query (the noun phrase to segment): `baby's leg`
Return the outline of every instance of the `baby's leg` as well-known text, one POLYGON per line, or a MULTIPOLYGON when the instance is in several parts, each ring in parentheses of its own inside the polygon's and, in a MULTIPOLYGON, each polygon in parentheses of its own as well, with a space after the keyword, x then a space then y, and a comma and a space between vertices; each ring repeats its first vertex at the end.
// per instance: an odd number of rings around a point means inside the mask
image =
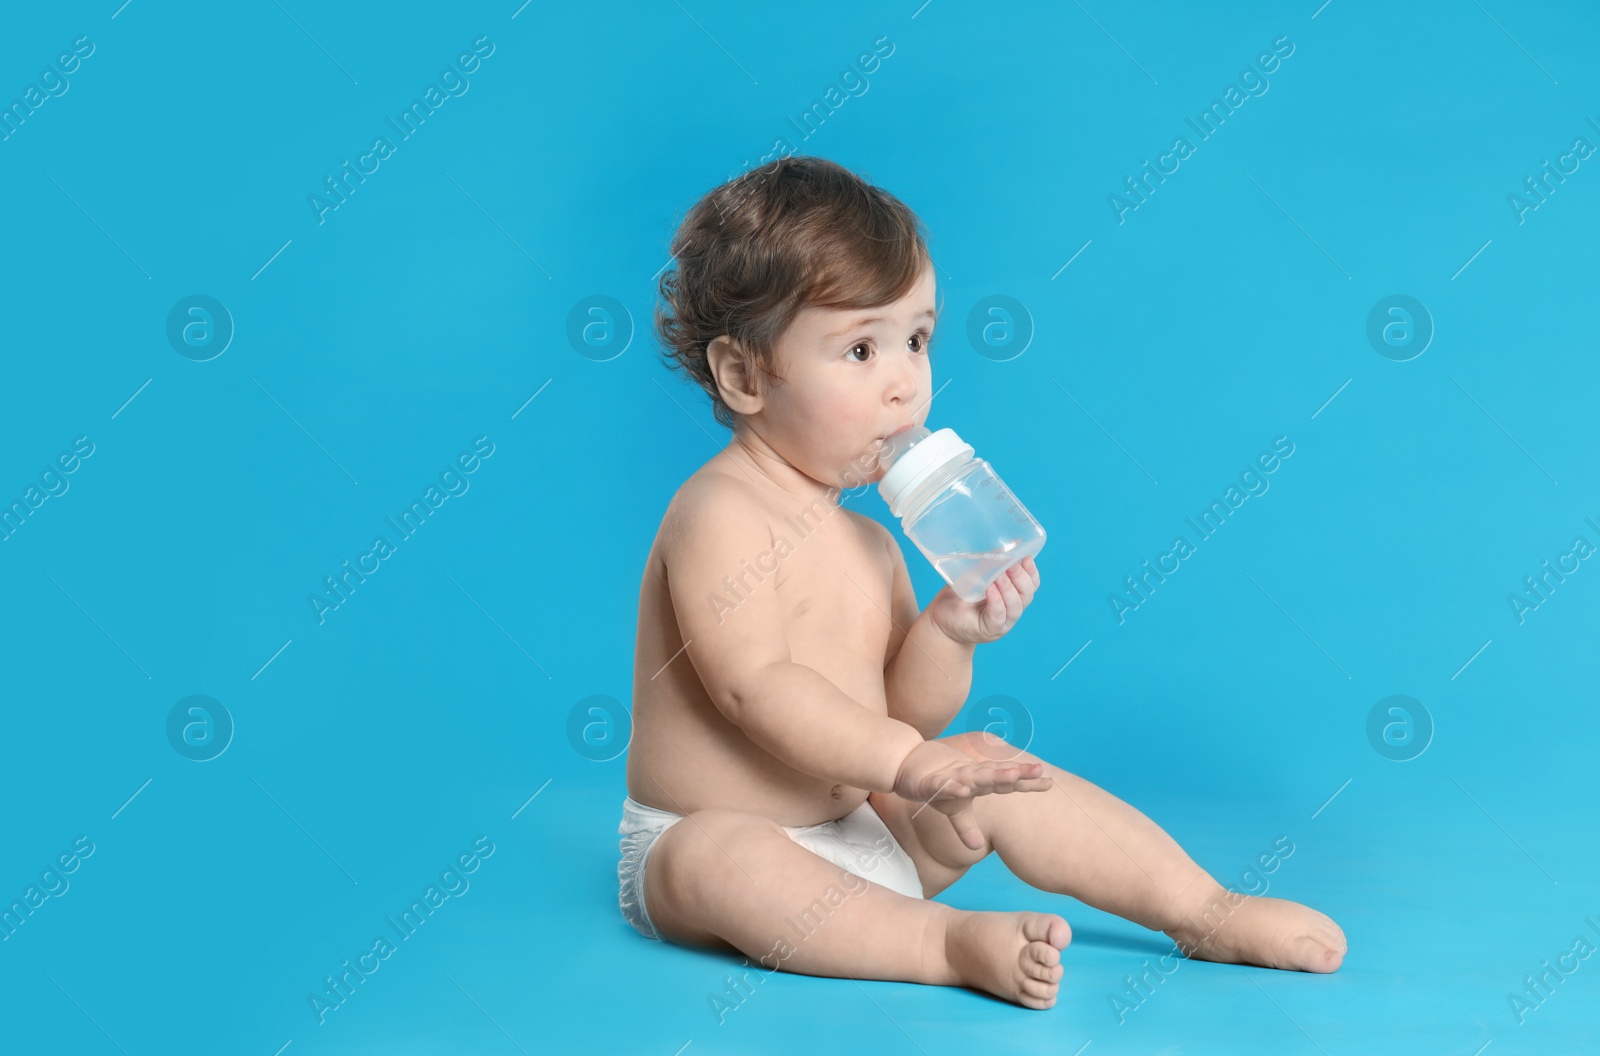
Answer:
POLYGON ((1051 913, 964 912, 940 903, 905 896, 851 874, 797 844, 771 819, 742 810, 713 809, 693 813, 667 830, 652 847, 645 866, 645 906, 661 935, 682 943, 732 945, 755 962, 801 974, 971 986, 1031 1008, 1049 1008, 1055 1003, 1061 974, 1060 953, 1071 937, 1065 920, 1051 913))
MULTIPOLYGON (((1171 936, 1186 954, 1195 958, 1318 972, 1336 971, 1347 949, 1343 933, 1331 919, 1308 907, 1281 899, 1245 896, 1229 892, 1198 866, 1166 832, 1135 808, 1088 781, 1045 762, 1045 774, 1055 781, 1048 791, 985 796, 974 801, 974 813, 990 845, 1017 876, 1034 887, 1068 895, 1171 936)), ((920 841, 939 840, 939 855, 982 854, 964 849, 942 814, 922 810, 913 821, 920 841)), ((1021 762, 1043 761, 996 741, 973 741, 984 734, 965 734, 943 739, 975 758, 1021 762)))

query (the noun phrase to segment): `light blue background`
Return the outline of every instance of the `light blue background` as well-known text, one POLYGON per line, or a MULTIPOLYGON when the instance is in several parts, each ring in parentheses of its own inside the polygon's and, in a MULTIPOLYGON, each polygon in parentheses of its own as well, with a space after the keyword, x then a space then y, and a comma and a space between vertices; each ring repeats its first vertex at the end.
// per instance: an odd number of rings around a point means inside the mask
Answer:
MULTIPOLYGON (((9 11, 0 45, 0 102, 85 34, 96 50, 0 148, 4 217, 0 496, 9 505, 80 435, 96 450, 0 548, 4 665, 0 900, 14 900, 81 834, 97 849, 0 947, 7 1050, 100 1053, 926 1052, 1195 1053, 1563 1053, 1595 1050, 1600 961, 1588 960, 1520 1025, 1506 998, 1583 935, 1598 944, 1595 644, 1600 573, 1588 561, 1520 624, 1506 598, 1600 519, 1595 400, 1600 157, 1588 160, 1520 224, 1506 197, 1600 121, 1599 22, 1587 4, 1419 4, 1069 5, 632 3, 401 5, 103 3, 9 11), (678 484, 726 441, 702 394, 659 365, 649 319, 670 233, 699 195, 770 154, 780 137, 886 186, 927 222, 944 304, 930 424, 956 427, 1048 528, 1039 597, 1009 637, 980 651, 965 728, 996 693, 1034 730, 1031 750, 1114 791, 1156 819, 1225 884, 1283 835, 1296 845, 1269 889, 1337 918, 1351 942, 1343 969, 1326 977, 1189 962, 1120 1024, 1111 997, 1169 944, 1159 935, 1024 885, 991 858, 941 898, 964 908, 1057 910, 1076 928, 1058 1006, 1039 1014, 960 990, 775 975, 720 1025, 709 1001, 739 960, 642 941, 617 914, 615 867, 624 760, 589 761, 568 740, 568 714, 592 694, 629 704, 638 582, 662 510, 678 484), (1280 435, 1296 450, 1226 525, 1120 626, 1106 600, 1280 435), (459 54, 485 35, 495 46, 470 81, 320 224, 307 201, 459 54), (482 835, 496 851, 322 1026, 307 1000, 482 835), (1280 36, 1295 52, 1121 224, 1106 199, 1280 36), (306 600, 483 435, 495 453, 323 623, 306 600), (1392 293, 1421 300, 1437 329, 1424 355, 1394 363, 1366 341, 1368 310, 1392 293), (168 744, 167 713, 193 693, 221 700, 237 727, 226 753, 196 764, 168 744), (166 341, 168 311, 193 293, 221 300, 237 330, 222 356, 194 363, 166 341), (1367 712, 1393 693, 1421 700, 1437 729, 1422 756, 1394 763, 1368 743, 1367 712), (968 314, 996 293, 1022 301, 1034 332, 1023 355, 997 362, 965 341, 968 314), (584 355, 567 338, 572 307, 597 294, 624 304, 631 342, 584 355), (806 140, 789 124, 882 37, 894 53, 806 140)), ((905 543, 923 603, 940 580, 905 543)), ((888 523, 875 492, 848 501, 888 523)))

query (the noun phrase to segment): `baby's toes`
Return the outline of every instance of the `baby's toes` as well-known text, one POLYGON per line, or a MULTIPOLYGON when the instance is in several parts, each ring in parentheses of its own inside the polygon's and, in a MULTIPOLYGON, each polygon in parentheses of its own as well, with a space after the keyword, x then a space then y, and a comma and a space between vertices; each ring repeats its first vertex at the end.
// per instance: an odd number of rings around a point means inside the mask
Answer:
MULTIPOLYGON (((1034 914, 1025 923, 1023 929, 1024 936, 1029 940, 1046 944, 1057 951, 1064 949, 1071 943, 1071 929, 1067 922, 1060 915, 1040 913, 1034 914)), ((1045 963, 1056 963, 1059 959, 1058 951, 1055 960, 1045 963)))
POLYGON ((1308 930, 1315 932, 1340 932, 1338 925, 1326 914, 1306 906, 1299 907, 1308 915, 1308 930))
POLYGON ((1331 973, 1341 965, 1343 956, 1340 951, 1308 936, 1296 937, 1292 944, 1292 960, 1305 971, 1331 973))
POLYGON ((1308 930, 1308 934, 1330 948, 1342 954, 1347 951, 1348 946, 1346 938, 1341 928, 1330 918, 1319 914, 1320 919, 1315 922, 1308 930))
POLYGON ((1060 951, 1046 942, 1034 941, 1027 944, 1023 949, 1019 957, 1019 962, 1024 973, 1030 978, 1049 983, 1058 982, 1064 970, 1060 962, 1060 951))
POLYGON ((1055 983, 1048 983, 1033 979, 1028 979, 1023 982, 1022 991, 1024 1003, 1036 1008, 1049 1008, 1055 1004, 1059 991, 1059 986, 1055 983))
POLYGON ((1294 960, 1308 971, 1330 973, 1340 968, 1347 946, 1342 931, 1330 921, 1325 926, 1319 922, 1308 929, 1306 933, 1293 939, 1292 946, 1294 960))

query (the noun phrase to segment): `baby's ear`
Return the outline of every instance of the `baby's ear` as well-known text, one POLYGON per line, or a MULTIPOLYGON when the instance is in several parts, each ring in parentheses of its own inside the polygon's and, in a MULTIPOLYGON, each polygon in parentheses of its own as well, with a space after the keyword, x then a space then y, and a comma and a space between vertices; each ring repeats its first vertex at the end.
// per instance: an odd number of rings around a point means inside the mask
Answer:
POLYGON ((760 380, 753 376, 750 360, 736 340, 726 335, 715 338, 707 347, 707 367, 715 381, 724 403, 734 412, 741 415, 753 414, 760 410, 764 401, 760 380))

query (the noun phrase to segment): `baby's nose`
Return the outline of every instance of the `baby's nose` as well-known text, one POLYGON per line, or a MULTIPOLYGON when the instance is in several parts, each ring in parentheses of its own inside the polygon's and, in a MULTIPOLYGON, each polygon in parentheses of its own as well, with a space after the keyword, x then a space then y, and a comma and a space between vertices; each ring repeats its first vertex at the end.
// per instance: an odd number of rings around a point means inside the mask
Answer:
POLYGON ((908 402, 916 397, 918 386, 918 377, 916 369, 912 364, 903 364, 885 393, 891 403, 908 402))

